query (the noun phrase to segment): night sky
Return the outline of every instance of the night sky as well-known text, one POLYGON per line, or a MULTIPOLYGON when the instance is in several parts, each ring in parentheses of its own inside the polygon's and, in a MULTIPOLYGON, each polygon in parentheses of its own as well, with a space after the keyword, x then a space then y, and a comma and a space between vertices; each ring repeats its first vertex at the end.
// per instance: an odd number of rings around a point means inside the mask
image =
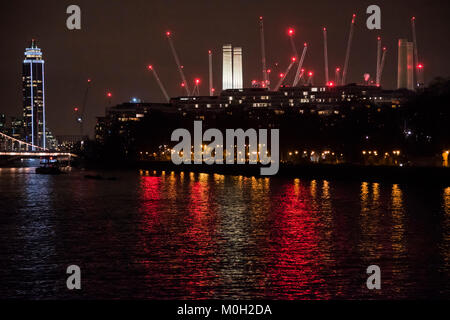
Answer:
POLYGON ((86 132, 92 136, 96 117, 104 114, 107 90, 113 92, 112 105, 124 102, 136 97, 146 102, 163 102, 163 97, 155 80, 146 68, 148 64, 154 65, 170 96, 181 95, 180 78, 165 35, 166 30, 172 30, 174 42, 189 82, 198 77, 202 79, 201 94, 207 95, 208 49, 213 50, 214 82, 217 89, 221 89, 221 46, 227 42, 243 48, 244 85, 249 86, 252 79, 261 79, 261 65, 258 17, 264 16, 267 61, 271 69, 275 62, 280 62, 280 72, 286 68, 292 53, 286 31, 291 26, 296 29, 296 44, 300 53, 305 40, 310 46, 304 65, 306 69, 316 71, 315 83, 324 82, 323 61, 322 26, 328 27, 330 76, 334 78, 334 67, 343 65, 348 31, 352 13, 358 14, 349 69, 348 82, 362 82, 364 72, 375 76, 376 62, 376 36, 381 35, 388 52, 382 84, 389 89, 396 86, 397 39, 404 37, 411 39, 410 16, 416 16, 419 55, 426 68, 425 75, 427 81, 437 76, 450 76, 449 50, 450 12, 449 1, 424 0, 396 1, 351 1, 225 0, 191 1, 115 0, 62 1, 49 0, 2 1, 0 14, 2 47, 0 53, 2 82, 0 112, 12 116, 20 116, 22 112, 22 95, 21 72, 24 49, 29 45, 30 39, 35 38, 44 55, 46 70, 46 102, 48 126, 55 135, 80 133, 73 112, 74 106, 81 106, 87 78, 93 81, 88 103, 86 132), (378 4, 382 10, 382 31, 371 31, 366 28, 366 7, 372 4, 378 4), (70 32, 66 27, 66 7, 72 4, 80 5, 82 13, 82 30, 70 32))

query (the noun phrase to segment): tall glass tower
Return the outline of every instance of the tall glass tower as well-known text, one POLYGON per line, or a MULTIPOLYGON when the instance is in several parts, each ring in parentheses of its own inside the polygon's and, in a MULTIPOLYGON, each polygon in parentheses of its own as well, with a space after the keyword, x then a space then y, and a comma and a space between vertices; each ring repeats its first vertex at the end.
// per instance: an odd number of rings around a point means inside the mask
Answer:
POLYGON ((26 48, 25 55, 25 59, 23 62, 23 71, 22 75, 23 87, 23 111, 25 135, 26 141, 34 145, 44 148, 46 148, 46 140, 45 105, 44 76, 44 61, 42 58, 42 52, 36 45, 35 41, 33 38, 30 48, 26 48))

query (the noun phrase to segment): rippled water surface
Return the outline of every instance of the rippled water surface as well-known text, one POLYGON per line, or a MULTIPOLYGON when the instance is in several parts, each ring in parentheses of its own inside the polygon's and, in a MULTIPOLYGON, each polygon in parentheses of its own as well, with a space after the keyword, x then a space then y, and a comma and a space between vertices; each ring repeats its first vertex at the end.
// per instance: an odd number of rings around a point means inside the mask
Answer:
POLYGON ((41 299, 70 298, 209 299, 213 298, 236 299, 264 298, 269 299, 312 299, 449 298, 450 230, 450 187, 427 185, 408 185, 383 183, 246 177, 210 174, 147 172, 106 173, 118 177, 115 181, 84 179, 85 172, 72 172, 66 175, 52 176, 36 175, 31 168, 1 168, 0 173, 0 297, 41 299), (66 267, 72 264, 80 266, 82 273, 82 291, 66 290, 66 267), (366 268, 373 264, 381 266, 382 288, 378 291, 369 291, 366 286, 366 268))

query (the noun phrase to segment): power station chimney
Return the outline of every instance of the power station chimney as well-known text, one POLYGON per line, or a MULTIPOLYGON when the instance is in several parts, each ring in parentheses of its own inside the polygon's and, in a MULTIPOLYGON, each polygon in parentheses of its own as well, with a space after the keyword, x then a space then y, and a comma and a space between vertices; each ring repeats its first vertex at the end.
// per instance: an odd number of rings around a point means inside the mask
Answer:
POLYGON ((223 75, 222 73, 223 79, 222 90, 232 89, 233 87, 233 67, 232 58, 233 60, 232 53, 232 45, 230 44, 225 44, 227 45, 223 45, 223 75))
POLYGON ((410 42, 406 39, 399 39, 398 44, 398 70, 397 87, 398 89, 405 88, 409 90, 414 90, 414 62, 413 53, 414 47, 413 42, 410 42))
POLYGON ((243 81, 242 60, 242 48, 240 47, 234 47, 233 50, 233 89, 242 89, 243 87, 243 81))

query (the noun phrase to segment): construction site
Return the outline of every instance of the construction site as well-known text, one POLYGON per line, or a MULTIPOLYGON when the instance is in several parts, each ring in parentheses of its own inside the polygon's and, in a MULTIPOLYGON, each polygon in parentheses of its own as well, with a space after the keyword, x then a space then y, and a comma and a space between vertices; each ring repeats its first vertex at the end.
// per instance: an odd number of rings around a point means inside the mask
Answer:
MULTIPOLYGON (((383 45, 381 35, 374 38, 374 50, 376 50, 376 61, 373 62, 373 66, 376 71, 374 76, 368 73, 361 73, 361 81, 356 81, 348 76, 351 65, 352 51, 357 51, 353 46, 357 21, 357 15, 353 14, 350 20, 349 29, 346 39, 345 54, 341 65, 330 67, 329 62, 328 31, 327 27, 323 27, 323 48, 311 50, 304 39, 298 39, 295 28, 289 27, 286 31, 286 41, 289 41, 291 49, 291 57, 289 61, 275 62, 267 61, 266 56, 267 48, 264 27, 264 19, 261 15, 258 20, 260 39, 260 53, 246 52, 242 46, 236 46, 228 43, 223 45, 222 52, 207 51, 204 56, 208 64, 208 75, 204 76, 205 81, 198 77, 190 79, 186 75, 186 67, 182 63, 174 43, 174 35, 171 30, 165 33, 179 78, 184 97, 202 96, 206 90, 200 86, 207 82, 207 95, 212 96, 218 95, 220 91, 232 89, 259 88, 275 92, 282 88, 291 88, 309 86, 337 87, 355 83, 365 86, 382 87, 386 61, 389 57, 387 45, 383 45), (260 60, 261 75, 259 79, 253 79, 248 84, 244 80, 243 75, 245 71, 242 58, 243 54, 259 55, 260 59, 251 59, 256 62, 260 60), (213 59, 222 56, 222 84, 213 83, 214 76, 213 59), (309 55, 319 55, 323 55, 323 65, 312 68, 306 68, 309 55), (319 83, 314 79, 317 72, 323 72, 323 82, 319 83)), ((397 89, 417 90, 425 85, 424 76, 424 66, 419 57, 416 33, 416 17, 411 17, 411 35, 412 41, 403 38, 398 40, 398 48, 391 48, 391 59, 398 58, 397 81, 397 89)), ((147 67, 151 71, 165 99, 169 104, 171 96, 157 74, 157 65, 152 64, 147 67)), ((340 54, 337 50, 334 54, 340 54)))

